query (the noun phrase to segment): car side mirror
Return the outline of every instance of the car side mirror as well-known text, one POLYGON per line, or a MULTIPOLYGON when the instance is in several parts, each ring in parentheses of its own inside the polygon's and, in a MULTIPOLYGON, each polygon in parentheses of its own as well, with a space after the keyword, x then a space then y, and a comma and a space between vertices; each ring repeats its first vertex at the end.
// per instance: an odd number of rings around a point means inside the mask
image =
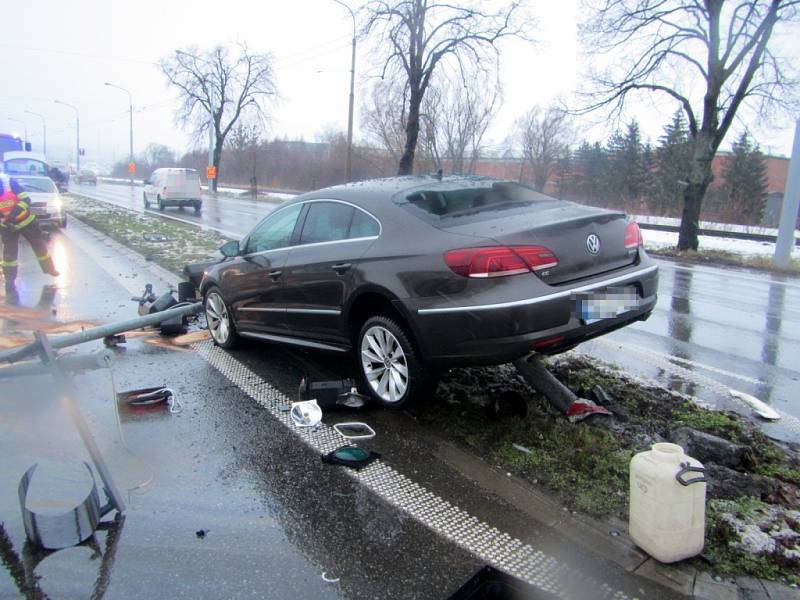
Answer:
POLYGON ((239 241, 235 240, 224 243, 219 249, 222 255, 226 257, 237 257, 240 253, 240 248, 239 241))

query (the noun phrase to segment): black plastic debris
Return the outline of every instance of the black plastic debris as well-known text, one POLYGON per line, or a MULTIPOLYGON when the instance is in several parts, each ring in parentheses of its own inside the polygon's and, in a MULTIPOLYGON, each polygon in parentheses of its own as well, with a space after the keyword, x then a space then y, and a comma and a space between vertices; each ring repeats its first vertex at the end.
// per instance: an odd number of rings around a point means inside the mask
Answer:
POLYGON ((329 410, 337 408, 362 408, 369 398, 358 392, 353 379, 331 380, 314 381, 305 376, 300 382, 298 393, 298 400, 317 400, 317 404, 324 410, 329 410))
POLYGON ((204 539, 206 537, 208 530, 202 529, 200 529, 195 532, 196 537, 200 539, 204 539))
POLYGON ((116 395, 118 400, 126 403, 132 407, 149 407, 169 402, 173 395, 173 391, 163 386, 152 387, 120 392, 116 395))
POLYGON ((490 416, 495 419, 502 419, 514 417, 525 418, 528 410, 527 403, 524 397, 516 391, 510 390, 505 390, 491 398, 487 408, 490 416))
POLYGON ((357 446, 345 445, 321 457, 322 461, 327 464, 341 465, 358 470, 368 465, 382 456, 379 453, 363 449, 357 446))
POLYGON ((558 596, 539 589, 519 579, 498 570, 490 566, 485 566, 451 596, 448 600, 555 600, 558 596))
POLYGON ((597 405, 605 407, 621 422, 626 422, 630 419, 627 413, 602 386, 596 384, 592 387, 590 395, 591 397, 597 405))

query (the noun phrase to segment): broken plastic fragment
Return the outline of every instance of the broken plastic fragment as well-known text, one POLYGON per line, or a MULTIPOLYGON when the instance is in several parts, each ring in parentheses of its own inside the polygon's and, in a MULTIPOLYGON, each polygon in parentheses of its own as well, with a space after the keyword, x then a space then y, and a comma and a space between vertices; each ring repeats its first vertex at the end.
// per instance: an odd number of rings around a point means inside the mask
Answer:
POLYGON ((512 444, 512 447, 526 454, 532 455, 533 451, 528 448, 518 444, 512 444))
POLYGON ((587 399, 577 398, 569 407, 566 413, 568 420, 573 423, 581 421, 593 414, 599 414, 612 416, 612 413, 608 410, 587 399))
POLYGON ((734 389, 730 389, 729 392, 732 396, 743 401, 752 408, 755 413, 761 417, 768 420, 778 420, 782 417, 776 410, 757 398, 749 394, 734 389))

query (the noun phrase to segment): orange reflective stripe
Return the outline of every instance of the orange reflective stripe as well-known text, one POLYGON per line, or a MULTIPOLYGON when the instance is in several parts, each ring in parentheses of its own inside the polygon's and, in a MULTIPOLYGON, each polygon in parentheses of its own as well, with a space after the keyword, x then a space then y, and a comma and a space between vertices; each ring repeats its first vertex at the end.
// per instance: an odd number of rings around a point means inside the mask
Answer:
POLYGON ((18 266, 18 261, 16 260, 12 260, 14 261, 0 261, 0 266, 5 267, 14 267, 18 266))
POLYGON ((29 214, 27 218, 24 221, 17 223, 14 224, 14 229, 19 230, 27 226, 35 220, 35 215, 31 214, 29 214))
POLYGON ((41 256, 37 256, 37 260, 41 262, 42 262, 51 258, 51 256, 49 252, 48 251, 45 255, 41 256))

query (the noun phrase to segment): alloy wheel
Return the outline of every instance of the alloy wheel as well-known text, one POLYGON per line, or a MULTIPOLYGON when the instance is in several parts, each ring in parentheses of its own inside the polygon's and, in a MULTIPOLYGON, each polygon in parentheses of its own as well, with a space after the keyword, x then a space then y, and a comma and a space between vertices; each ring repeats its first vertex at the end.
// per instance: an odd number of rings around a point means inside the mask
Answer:
POLYGON ((213 338, 218 344, 223 345, 227 343, 229 339, 231 331, 231 324, 228 310, 222 297, 216 292, 212 292, 207 296, 205 306, 209 330, 213 338))
POLYGON ((366 331, 361 339, 360 352, 362 367, 367 381, 374 393, 388 403, 395 403, 401 401, 405 395, 409 384, 409 373, 407 359, 402 347, 396 337, 384 327, 378 326, 372 326, 366 331))

